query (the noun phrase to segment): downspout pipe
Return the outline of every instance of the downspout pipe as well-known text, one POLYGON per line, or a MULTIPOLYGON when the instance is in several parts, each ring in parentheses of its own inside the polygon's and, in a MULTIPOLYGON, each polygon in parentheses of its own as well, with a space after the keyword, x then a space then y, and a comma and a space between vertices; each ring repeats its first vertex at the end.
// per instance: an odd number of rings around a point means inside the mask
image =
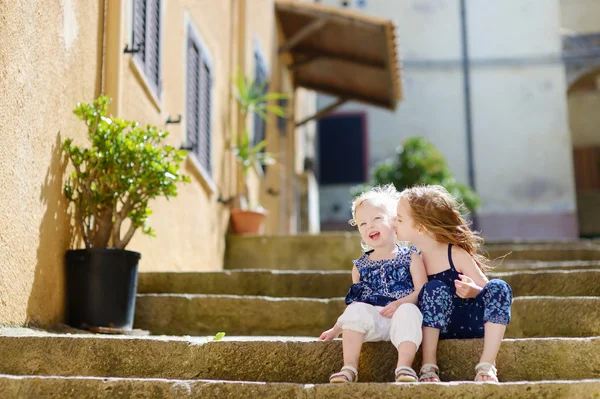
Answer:
POLYGON ((463 80, 464 82, 463 88, 464 96, 465 122, 466 132, 468 178, 469 184, 473 190, 476 190, 473 153, 473 140, 472 117, 471 92, 470 79, 470 64, 468 46, 467 12, 466 5, 466 0, 460 0, 460 21, 461 27, 462 61, 463 80))
POLYGON ((116 117, 120 116, 121 106, 122 79, 121 74, 121 66, 123 57, 122 52, 124 23, 125 5, 127 2, 119 0, 106 0, 106 7, 105 11, 106 19, 105 24, 106 28, 105 35, 105 45, 103 65, 104 71, 104 80, 103 84, 104 94, 113 99, 109 107, 110 114, 116 117))

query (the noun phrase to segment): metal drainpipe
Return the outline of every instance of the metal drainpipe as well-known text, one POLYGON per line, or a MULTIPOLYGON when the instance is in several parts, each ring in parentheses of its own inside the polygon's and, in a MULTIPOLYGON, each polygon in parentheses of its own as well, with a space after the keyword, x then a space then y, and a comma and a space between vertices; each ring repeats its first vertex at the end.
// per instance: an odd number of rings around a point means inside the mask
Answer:
POLYGON ((469 184, 475 191, 475 178, 473 156, 473 140, 471 106, 470 70, 470 65, 468 49, 468 37, 466 11, 466 0, 460 0, 461 39, 462 41, 462 64, 464 84, 464 96, 465 118, 466 131, 467 149, 467 160, 469 184))

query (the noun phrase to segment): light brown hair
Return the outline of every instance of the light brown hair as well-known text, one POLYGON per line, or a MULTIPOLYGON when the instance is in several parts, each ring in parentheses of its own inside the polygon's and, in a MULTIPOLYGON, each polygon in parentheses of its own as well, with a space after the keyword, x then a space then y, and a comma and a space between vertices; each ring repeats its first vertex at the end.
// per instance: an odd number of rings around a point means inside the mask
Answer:
POLYGON ((406 189, 400 193, 400 197, 406 199, 409 203, 411 215, 417 229, 424 229, 433 235, 437 242, 450 243, 464 249, 475 261, 479 267, 484 273, 489 271, 493 268, 492 263, 487 257, 477 252, 483 244, 484 240, 478 233, 471 230, 461 211, 464 210, 464 206, 442 186, 436 185, 427 185, 425 186, 417 186, 406 189))

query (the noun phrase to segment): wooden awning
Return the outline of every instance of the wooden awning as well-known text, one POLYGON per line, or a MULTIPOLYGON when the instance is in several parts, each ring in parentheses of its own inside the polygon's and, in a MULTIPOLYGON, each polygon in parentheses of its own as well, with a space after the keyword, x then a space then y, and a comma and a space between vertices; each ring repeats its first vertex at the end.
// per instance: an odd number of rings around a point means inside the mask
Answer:
POLYGON ((279 31, 279 52, 291 71, 294 87, 302 87, 338 97, 338 101, 334 106, 349 100, 353 100, 393 110, 402 96, 400 71, 394 26, 391 20, 373 17, 349 10, 290 0, 276 0, 275 7, 279 31))

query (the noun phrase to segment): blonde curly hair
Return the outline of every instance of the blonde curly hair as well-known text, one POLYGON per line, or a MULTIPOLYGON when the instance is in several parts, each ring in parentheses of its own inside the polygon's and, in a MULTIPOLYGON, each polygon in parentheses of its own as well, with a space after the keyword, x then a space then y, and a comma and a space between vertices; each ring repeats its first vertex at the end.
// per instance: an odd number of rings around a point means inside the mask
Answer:
POLYGON ((351 212, 352 210, 352 219, 347 222, 353 226, 356 226, 356 211, 363 203, 368 201, 376 205, 382 205, 386 207, 392 215, 396 215, 396 208, 400 198, 400 194, 392 183, 386 185, 374 187, 354 197, 352 201, 351 212))

